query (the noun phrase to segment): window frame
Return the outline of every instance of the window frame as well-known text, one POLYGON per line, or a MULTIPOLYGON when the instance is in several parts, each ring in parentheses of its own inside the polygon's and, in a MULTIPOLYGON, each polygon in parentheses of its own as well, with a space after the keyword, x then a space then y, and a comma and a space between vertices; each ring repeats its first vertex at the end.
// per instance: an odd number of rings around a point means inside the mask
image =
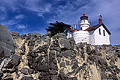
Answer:
POLYGON ((101 35, 101 29, 99 27, 99 35, 101 35))
POLYGON ((103 30, 103 36, 105 36, 105 30, 103 30))

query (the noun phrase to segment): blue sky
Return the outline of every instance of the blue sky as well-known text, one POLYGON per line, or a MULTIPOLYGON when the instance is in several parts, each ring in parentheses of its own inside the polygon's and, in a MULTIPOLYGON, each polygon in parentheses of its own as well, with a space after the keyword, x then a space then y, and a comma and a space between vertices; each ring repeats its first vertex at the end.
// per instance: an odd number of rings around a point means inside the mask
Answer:
MULTIPOLYGON (((120 44, 120 5, 120 0, 0 0, 0 24, 7 26, 10 32, 19 32, 20 34, 24 34, 34 32, 38 32, 42 34, 46 33, 45 27, 46 29, 50 22, 60 21, 70 25, 73 26, 73 24, 78 24, 80 17, 84 12, 88 17, 91 23, 90 27, 91 26, 98 24, 98 15, 101 14, 102 16, 103 22, 110 31, 112 33, 111 36, 111 44, 120 44)), ((77 28, 79 29, 78 25, 77 28)))

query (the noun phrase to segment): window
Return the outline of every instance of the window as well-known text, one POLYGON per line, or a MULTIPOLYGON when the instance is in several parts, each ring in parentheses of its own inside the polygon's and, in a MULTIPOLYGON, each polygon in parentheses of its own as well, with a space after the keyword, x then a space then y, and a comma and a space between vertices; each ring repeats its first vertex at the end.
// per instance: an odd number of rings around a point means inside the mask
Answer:
POLYGON ((103 30, 103 36, 105 36, 105 30, 103 30))
POLYGON ((81 29, 82 31, 82 26, 81 29))
POLYGON ((101 29, 99 27, 99 33, 101 36, 101 29))

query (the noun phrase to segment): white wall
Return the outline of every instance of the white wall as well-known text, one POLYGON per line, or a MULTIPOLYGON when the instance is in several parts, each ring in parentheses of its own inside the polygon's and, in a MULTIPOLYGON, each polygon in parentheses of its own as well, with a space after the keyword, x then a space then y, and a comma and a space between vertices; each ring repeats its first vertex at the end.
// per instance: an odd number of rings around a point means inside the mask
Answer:
POLYGON ((95 36, 94 31, 95 30, 89 32, 90 35, 89 38, 89 43, 93 45, 95 45, 95 38, 94 34, 95 36))
POLYGON ((68 31, 67 35, 67 39, 68 38, 74 37, 72 35, 72 32, 68 31))
POLYGON ((80 30, 81 31, 76 31, 73 33, 73 37, 74 39, 76 44, 82 42, 83 43, 87 42, 89 45, 89 32, 88 31, 84 31, 80 30))
POLYGON ((83 29, 81 30, 85 30, 89 27, 90 23, 89 24, 88 20, 81 20, 80 27, 83 29))
POLYGON ((104 44, 109 45, 110 43, 109 35, 105 29, 103 28, 105 27, 101 26, 100 27, 96 29, 92 35, 91 36, 91 41, 93 37, 94 41, 95 42, 90 44, 94 45, 103 45, 104 44), (99 34, 99 28, 102 29, 101 30, 101 35, 99 34), (103 30, 105 30, 105 36, 103 34, 103 30))

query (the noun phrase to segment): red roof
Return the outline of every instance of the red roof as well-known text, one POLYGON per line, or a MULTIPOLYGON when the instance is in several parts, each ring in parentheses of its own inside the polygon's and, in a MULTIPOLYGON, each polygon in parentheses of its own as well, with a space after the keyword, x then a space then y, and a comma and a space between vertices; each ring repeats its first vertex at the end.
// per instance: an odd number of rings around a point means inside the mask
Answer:
POLYGON ((74 30, 69 28, 65 28, 71 31, 76 31, 78 29, 75 28, 74 30))
POLYGON ((90 27, 85 30, 90 31, 91 31, 96 29, 102 25, 103 25, 103 26, 108 33, 108 34, 112 34, 110 32, 103 23, 99 24, 98 24, 94 26, 90 27))
POLYGON ((77 31, 76 27, 74 30, 75 31, 77 31))
POLYGON ((97 27, 99 24, 96 25, 91 27, 90 27, 85 30, 90 31, 97 27))

